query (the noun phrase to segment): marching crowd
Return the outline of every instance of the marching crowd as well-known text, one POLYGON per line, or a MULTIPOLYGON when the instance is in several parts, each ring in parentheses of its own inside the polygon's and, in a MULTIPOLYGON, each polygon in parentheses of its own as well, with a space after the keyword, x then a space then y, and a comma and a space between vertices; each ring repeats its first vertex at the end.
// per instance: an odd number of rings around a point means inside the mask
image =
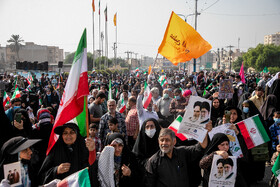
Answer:
MULTIPOLYGON (((182 140, 178 138, 172 130, 168 128, 178 115, 184 116, 191 96, 199 96, 212 101, 212 106, 200 104, 194 107, 194 117, 190 120, 197 120, 196 117, 211 109, 211 116, 205 127, 209 133, 214 127, 227 123, 231 124, 229 128, 234 130, 239 141, 244 156, 237 159, 237 173, 235 186, 250 186, 263 180, 266 165, 273 165, 280 151, 279 137, 280 133, 280 72, 273 75, 266 73, 255 73, 245 74, 245 84, 239 74, 211 71, 188 74, 184 72, 173 71, 165 72, 155 72, 150 76, 141 72, 137 77, 135 73, 117 74, 99 74, 94 72, 88 76, 89 93, 88 98, 88 105, 89 137, 81 136, 79 128, 74 121, 55 128, 54 133, 59 136, 55 145, 46 156, 49 140, 63 94, 67 79, 66 74, 53 76, 42 74, 40 78, 33 76, 31 83, 24 76, 9 74, 0 75, 1 102, 0 111, 1 128, 0 135, 0 172, 1 186, 9 186, 15 175, 10 172, 8 178, 4 174, 4 165, 20 161, 21 171, 21 186, 51 186, 72 174, 87 167, 89 174, 89 179, 88 183, 92 186, 114 186, 118 187, 131 186, 165 187, 180 186, 208 186, 213 156, 219 155, 226 159, 232 155, 229 149, 229 139, 224 133, 216 133, 210 141, 208 134, 201 143, 193 139, 182 140), (251 149, 247 148, 239 128, 235 124, 254 115, 258 115, 271 141, 251 149), (233 83, 233 97, 226 99, 219 99, 219 83, 225 79, 231 79, 233 83), (147 85, 150 89, 152 96, 147 106, 142 105, 147 85), (17 88, 20 92, 19 96, 11 98, 17 88), (6 102, 7 95, 12 99, 6 102), (164 79, 158 80, 164 74, 164 79)), ((278 186, 278 181, 274 175, 270 182, 270 186, 278 186)), ((222 162, 224 168, 232 166, 232 161, 222 162)))

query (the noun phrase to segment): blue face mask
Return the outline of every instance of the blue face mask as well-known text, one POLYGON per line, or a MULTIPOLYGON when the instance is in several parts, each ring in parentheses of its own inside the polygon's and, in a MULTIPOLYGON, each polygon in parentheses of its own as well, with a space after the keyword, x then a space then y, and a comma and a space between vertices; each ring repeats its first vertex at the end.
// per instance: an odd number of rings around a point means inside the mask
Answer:
POLYGON ((280 118, 274 118, 275 123, 278 123, 276 124, 280 123, 280 118))
POLYGON ((181 97, 180 96, 176 96, 176 99, 179 100, 180 100, 181 97))
POLYGON ((168 94, 164 94, 163 96, 166 100, 167 98, 168 100, 169 96, 168 94))
POLYGON ((19 108, 21 108, 21 106, 14 106, 13 109, 15 110, 19 108))
POLYGON ((243 111, 244 113, 248 113, 249 112, 249 108, 247 107, 243 107, 243 111))

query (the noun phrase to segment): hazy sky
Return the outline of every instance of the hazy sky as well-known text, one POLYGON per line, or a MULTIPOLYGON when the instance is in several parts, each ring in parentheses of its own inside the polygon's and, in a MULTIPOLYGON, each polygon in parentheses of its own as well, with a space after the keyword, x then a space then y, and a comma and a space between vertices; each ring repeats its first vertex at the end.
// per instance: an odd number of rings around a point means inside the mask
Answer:
MULTIPOLYGON (((84 28, 87 28, 88 51, 92 51, 93 41, 93 25, 91 0, 0 0, 0 42, 1 46, 6 46, 8 40, 12 34, 18 34, 23 38, 25 42, 33 42, 40 45, 45 45, 58 46, 66 52, 74 52, 76 49, 84 28)), ((202 13, 198 17, 198 31, 202 36, 206 40, 212 45, 214 50, 231 45, 237 47, 238 43, 238 37, 240 37, 240 49, 245 51, 250 47, 254 47, 259 43, 263 43, 264 35, 276 33, 280 31, 280 0, 198 0, 198 12, 202 13)), ((153 57, 157 55, 157 50, 161 42, 172 11, 178 14, 190 15, 194 13, 194 8, 195 0, 101 0, 101 30, 104 31, 104 10, 107 4, 108 10, 108 23, 109 57, 113 56, 112 46, 115 41, 115 28, 113 22, 113 16, 117 11, 118 56, 126 57, 125 51, 130 51, 138 53, 138 58, 142 55, 153 57)), ((99 48, 98 26, 99 22, 98 13, 98 0, 94 0, 96 9, 94 16, 95 31, 95 49, 99 48)), ((188 23, 194 27, 194 16, 187 16, 188 23)))

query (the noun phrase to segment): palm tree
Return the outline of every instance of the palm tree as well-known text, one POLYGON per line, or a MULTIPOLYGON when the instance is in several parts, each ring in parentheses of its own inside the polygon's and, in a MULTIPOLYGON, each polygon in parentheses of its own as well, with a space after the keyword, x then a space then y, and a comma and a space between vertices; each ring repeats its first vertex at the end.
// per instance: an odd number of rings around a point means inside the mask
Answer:
POLYGON ((11 46, 12 51, 16 52, 18 62, 20 60, 19 57, 19 51, 22 45, 24 45, 21 43, 25 41, 18 35, 11 35, 11 38, 6 42, 10 43, 10 48, 11 46))

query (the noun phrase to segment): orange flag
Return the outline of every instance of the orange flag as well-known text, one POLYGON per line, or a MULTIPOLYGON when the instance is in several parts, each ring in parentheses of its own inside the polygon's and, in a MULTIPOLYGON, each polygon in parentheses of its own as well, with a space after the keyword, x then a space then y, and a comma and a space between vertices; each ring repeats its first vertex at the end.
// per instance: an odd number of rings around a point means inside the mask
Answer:
POLYGON ((95 7, 94 0, 92 0, 92 4, 93 12, 95 12, 95 7))
POLYGON ((169 60, 175 65, 181 62, 185 62, 190 60, 193 58, 198 58, 210 50, 212 47, 208 42, 203 39, 197 31, 177 15, 172 11, 172 12, 162 43, 158 49, 158 53, 159 53, 169 60))
POLYGON ((151 64, 148 69, 148 75, 152 74, 151 73, 151 68, 152 70, 151 66, 151 64))
POLYGON ((113 21, 114 22, 114 26, 116 26, 116 23, 117 19, 116 21, 117 17, 117 13, 115 13, 113 21))

